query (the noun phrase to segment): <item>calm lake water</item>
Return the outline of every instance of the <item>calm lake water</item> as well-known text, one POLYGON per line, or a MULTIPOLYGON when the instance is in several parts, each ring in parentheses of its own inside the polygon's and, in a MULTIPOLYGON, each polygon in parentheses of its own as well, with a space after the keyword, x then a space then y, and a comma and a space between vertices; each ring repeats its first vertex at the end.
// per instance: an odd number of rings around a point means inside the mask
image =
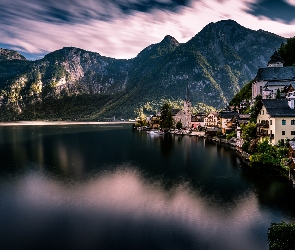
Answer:
POLYGON ((1 249, 142 249, 223 249, 255 250, 268 249, 267 230, 272 222, 295 221, 294 189, 281 180, 269 176, 267 171, 254 173, 241 163, 234 150, 214 143, 208 143, 202 138, 183 136, 152 136, 140 131, 132 131, 130 124, 118 125, 72 125, 50 126, 18 126, 0 127, 0 243, 1 249))

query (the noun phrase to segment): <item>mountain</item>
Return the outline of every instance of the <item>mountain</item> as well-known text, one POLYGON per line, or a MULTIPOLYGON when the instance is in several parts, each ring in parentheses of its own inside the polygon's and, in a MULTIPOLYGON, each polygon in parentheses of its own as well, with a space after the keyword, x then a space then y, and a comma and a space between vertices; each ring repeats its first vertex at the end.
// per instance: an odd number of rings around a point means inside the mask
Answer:
POLYGON ((163 100, 178 101, 184 98, 186 84, 189 83, 190 95, 193 105, 201 103, 218 108, 223 108, 240 89, 255 76, 259 67, 265 67, 275 49, 279 47, 286 39, 277 35, 261 30, 255 31, 243 27, 233 20, 225 20, 209 24, 202 30, 186 43, 180 43, 174 38, 168 35, 159 43, 151 45, 144 49, 134 58, 129 60, 109 58, 96 53, 72 47, 66 47, 48 54, 42 60, 29 61, 22 57, 8 56, 0 61, 0 101, 2 115, 0 119, 97 119, 110 116, 123 117, 134 117, 134 110, 140 107, 152 111, 159 110, 159 103, 163 100))
POLYGON ((0 48, 0 61, 11 60, 26 60, 26 58, 24 56, 13 50, 4 49, 0 48))

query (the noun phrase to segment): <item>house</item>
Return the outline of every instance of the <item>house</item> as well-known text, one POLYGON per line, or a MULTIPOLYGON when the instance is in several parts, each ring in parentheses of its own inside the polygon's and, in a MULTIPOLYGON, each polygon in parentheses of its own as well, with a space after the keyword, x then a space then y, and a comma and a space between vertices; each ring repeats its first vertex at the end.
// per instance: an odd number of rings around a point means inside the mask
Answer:
POLYGON ((148 122, 149 126, 154 129, 156 128, 156 129, 160 128, 160 115, 154 115, 152 116, 151 116, 148 122))
POLYGON ((289 97, 284 99, 262 99, 263 105, 257 117, 257 134, 260 138, 260 140, 267 138, 270 142, 273 146, 274 145, 281 141, 285 142, 287 140, 292 140, 295 136, 295 110, 294 108, 295 92, 293 92, 293 95, 289 94, 289 97))
POLYGON ((218 113, 216 112, 210 112, 204 119, 204 127, 218 127, 219 117, 218 118, 218 113))
POLYGON ((243 125, 247 125, 245 124, 249 123, 250 119, 250 114, 239 114, 238 117, 237 125, 239 126, 243 125))
POLYGON ((199 129, 203 127, 204 127, 204 120, 206 116, 206 114, 199 113, 199 114, 192 115, 191 118, 191 128, 194 129, 199 129))
POLYGON ((221 111, 219 114, 219 125, 223 134, 228 133, 232 131, 235 131, 236 126, 239 114, 235 111, 221 111))
POLYGON ((284 62, 276 50, 271 57, 271 59, 268 63, 267 68, 259 68, 252 85, 252 100, 258 95, 262 95, 262 99, 272 99, 284 97, 290 88, 294 89, 295 85, 295 66, 289 66, 283 67, 284 62))

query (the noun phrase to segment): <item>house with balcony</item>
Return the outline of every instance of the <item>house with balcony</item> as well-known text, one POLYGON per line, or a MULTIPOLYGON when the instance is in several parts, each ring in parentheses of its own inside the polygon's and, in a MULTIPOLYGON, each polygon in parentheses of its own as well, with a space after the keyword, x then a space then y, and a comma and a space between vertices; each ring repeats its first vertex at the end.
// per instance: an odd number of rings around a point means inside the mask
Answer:
POLYGON ((223 134, 233 132, 231 131, 235 131, 236 128, 239 115, 239 113, 235 111, 223 111, 219 112, 219 124, 221 131, 223 134))
POLYGON ((294 106, 295 96, 295 92, 291 92, 288 94, 288 98, 280 99, 262 99, 263 105, 257 117, 257 134, 261 141, 266 138, 269 139, 270 143, 274 145, 281 141, 285 142, 294 138, 295 136, 295 111, 294 106))
POLYGON ((216 127, 217 129, 219 122, 219 116, 217 112, 210 112, 204 119, 204 126, 205 128, 209 128, 216 127))
POLYGON ((154 115, 149 118, 148 123, 151 128, 155 129, 159 129, 160 127, 160 119, 161 121, 160 116, 160 114, 156 114, 158 115, 154 115))

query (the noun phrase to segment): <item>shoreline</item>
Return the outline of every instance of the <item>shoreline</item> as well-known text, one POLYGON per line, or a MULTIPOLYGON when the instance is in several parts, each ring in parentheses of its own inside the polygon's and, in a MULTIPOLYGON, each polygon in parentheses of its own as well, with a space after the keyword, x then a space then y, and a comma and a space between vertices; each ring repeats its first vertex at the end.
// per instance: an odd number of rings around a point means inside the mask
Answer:
POLYGON ((107 125, 114 124, 131 124, 134 122, 126 121, 120 121, 104 122, 96 121, 98 122, 92 121, 94 122, 88 121, 90 122, 68 121, 17 121, 13 122, 0 122, 0 127, 3 126, 35 126, 62 125, 100 125, 109 124, 107 125))

